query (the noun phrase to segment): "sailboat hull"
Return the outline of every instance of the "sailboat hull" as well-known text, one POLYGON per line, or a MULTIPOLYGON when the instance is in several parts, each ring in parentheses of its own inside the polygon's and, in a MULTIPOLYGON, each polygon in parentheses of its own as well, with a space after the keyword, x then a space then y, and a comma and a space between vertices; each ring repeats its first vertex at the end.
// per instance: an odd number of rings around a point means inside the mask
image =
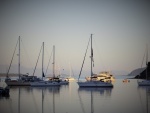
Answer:
POLYGON ((80 88, 81 87, 113 87, 112 83, 105 82, 97 81, 88 81, 84 82, 77 82, 80 88))
POLYGON ((60 85, 68 85, 70 83, 67 81, 60 81, 60 85))
POLYGON ((141 86, 150 86, 150 80, 146 80, 142 81, 138 81, 138 85, 141 86))
POLYGON ((45 81, 42 81, 38 82, 33 82, 29 83, 32 85, 30 86, 39 87, 52 86, 58 86, 62 85, 58 82, 53 82, 45 81))
POLYGON ((5 83, 9 86, 30 86, 30 82, 17 81, 5 81, 5 83))

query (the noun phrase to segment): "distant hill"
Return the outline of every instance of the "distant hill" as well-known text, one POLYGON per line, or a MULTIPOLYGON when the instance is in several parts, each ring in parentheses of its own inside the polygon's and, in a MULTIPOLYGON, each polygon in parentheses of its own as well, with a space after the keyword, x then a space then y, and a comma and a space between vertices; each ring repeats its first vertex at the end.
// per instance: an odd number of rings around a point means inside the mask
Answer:
POLYGON ((138 75, 140 75, 140 73, 144 71, 146 68, 145 66, 144 68, 140 68, 133 70, 130 74, 129 72, 128 76, 133 76, 134 77, 138 75))
MULTIPOLYGON (((20 76, 18 74, 14 73, 11 73, 7 75, 10 77, 17 77, 20 76)), ((0 77, 6 77, 7 74, 5 73, 0 73, 0 77)), ((20 75, 24 75, 25 74, 20 74, 20 75)))
POLYGON ((146 79, 146 75, 147 75, 147 79, 150 79, 150 62, 148 62, 147 67, 148 68, 144 67, 146 68, 141 68, 133 70, 129 75, 129 76, 133 76, 133 78, 140 79, 146 79))

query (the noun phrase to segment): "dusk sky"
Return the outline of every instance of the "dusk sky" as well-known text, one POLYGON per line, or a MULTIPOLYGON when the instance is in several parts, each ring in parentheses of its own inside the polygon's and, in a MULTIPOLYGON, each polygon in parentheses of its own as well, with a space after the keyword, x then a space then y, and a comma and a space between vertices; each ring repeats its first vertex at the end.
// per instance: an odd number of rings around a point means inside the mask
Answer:
MULTIPOLYGON (((0 72, 5 72, 7 67, 10 63, 17 42, 19 35, 21 38, 23 43, 21 46, 21 66, 28 68, 34 68, 42 43, 45 42, 45 51, 44 68, 45 70, 54 44, 56 49, 56 67, 61 69, 69 70, 69 63, 71 64, 72 68, 77 76, 78 76, 83 60, 85 52, 91 33, 93 34, 94 65, 94 72, 97 73, 101 71, 110 71, 114 74, 120 74, 115 71, 119 71, 123 72, 122 74, 128 74, 133 70, 141 67, 143 57, 145 53, 146 45, 147 43, 149 54, 150 52, 150 0, 0 0, 0 65, 5 66, 5 67, 0 69, 0 72)), ((90 64, 89 51, 86 58, 84 69, 83 72, 90 71, 90 64)), ((18 64, 17 52, 14 59, 13 66, 18 64)), ((39 61, 38 68, 41 68, 41 58, 39 61)), ((49 67, 52 68, 52 62, 49 67)), ((143 65, 145 67, 145 60, 143 65)), ((150 54, 149 59, 150 61, 150 54)))

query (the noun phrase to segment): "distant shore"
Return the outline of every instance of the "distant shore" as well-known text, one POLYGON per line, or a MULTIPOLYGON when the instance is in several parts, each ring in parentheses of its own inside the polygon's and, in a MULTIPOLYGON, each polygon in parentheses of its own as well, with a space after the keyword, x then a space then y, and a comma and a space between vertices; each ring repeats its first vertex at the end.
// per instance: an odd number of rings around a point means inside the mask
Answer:
MULTIPOLYGON (((13 77, 18 77, 18 74, 17 74, 12 73, 8 74, 8 76, 13 77)), ((6 77, 7 74, 5 73, 0 73, 0 77, 6 77)))

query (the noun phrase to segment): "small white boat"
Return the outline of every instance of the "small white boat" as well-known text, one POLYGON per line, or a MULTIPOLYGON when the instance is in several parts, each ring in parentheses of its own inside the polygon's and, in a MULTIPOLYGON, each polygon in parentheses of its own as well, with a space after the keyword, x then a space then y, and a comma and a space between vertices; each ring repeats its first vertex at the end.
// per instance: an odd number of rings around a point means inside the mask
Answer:
MULTIPOLYGON (((111 82, 107 82, 99 80, 98 81, 96 76, 96 79, 91 79, 93 75, 92 69, 93 63, 93 55, 92 40, 92 33, 91 35, 91 39, 90 37, 91 41, 91 57, 90 55, 91 61, 91 75, 90 80, 84 81, 86 82, 79 81, 79 80, 78 78, 78 82, 77 82, 80 88, 81 87, 113 87, 113 84, 111 82)), ((79 76, 80 79, 81 72, 83 67, 83 63, 81 69, 79 76)), ((88 47, 87 47, 85 55, 86 55, 88 47)), ((85 57, 84 55, 84 59, 85 61, 85 57)), ((89 41, 88 44, 89 46, 89 41)), ((83 62, 84 64, 84 61, 83 62)))
POLYGON ((124 79, 123 82, 126 83, 130 82, 130 80, 126 79, 124 79))
POLYGON ((47 81, 54 82, 52 81, 57 82, 59 82, 60 85, 65 85, 69 84, 69 81, 65 79, 66 80, 64 80, 59 77, 48 77, 49 80, 47 81))
POLYGON ((65 80, 70 82, 71 81, 75 81, 75 78, 73 77, 74 75, 71 64, 69 62, 70 68, 70 76, 65 79, 65 80))

